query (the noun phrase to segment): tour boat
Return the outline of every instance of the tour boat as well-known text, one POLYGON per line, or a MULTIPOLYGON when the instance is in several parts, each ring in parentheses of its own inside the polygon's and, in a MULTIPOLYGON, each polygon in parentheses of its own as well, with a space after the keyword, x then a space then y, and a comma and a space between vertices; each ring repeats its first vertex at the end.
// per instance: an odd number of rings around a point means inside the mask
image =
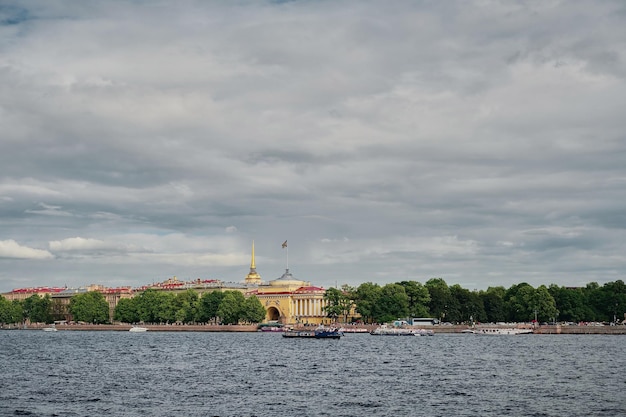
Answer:
POLYGON ((319 327, 313 330, 289 330, 283 332, 283 337, 292 338, 305 338, 328 339, 339 339, 343 334, 336 328, 330 328, 320 325, 319 327))
POLYGON ((271 323, 265 323, 259 324, 258 329, 258 331, 263 332, 283 332, 284 328, 283 324, 278 323, 274 323, 270 322, 271 323))
POLYGON ((476 334, 485 335, 512 335, 529 334, 533 334, 533 329, 525 328, 503 327, 504 328, 489 327, 487 328, 477 328, 475 331, 476 334))
POLYGON ((380 336, 434 336, 434 331, 430 330, 422 329, 416 329, 397 327, 388 327, 387 325, 383 325, 371 331, 371 335, 380 336))

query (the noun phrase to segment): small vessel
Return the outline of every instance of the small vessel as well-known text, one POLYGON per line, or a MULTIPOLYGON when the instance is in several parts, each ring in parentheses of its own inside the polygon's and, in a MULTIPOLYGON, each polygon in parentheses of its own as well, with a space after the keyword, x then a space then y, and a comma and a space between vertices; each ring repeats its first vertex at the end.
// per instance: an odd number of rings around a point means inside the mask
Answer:
POLYGON ((369 330, 365 328, 361 328, 348 326, 349 327, 341 327, 339 330, 340 332, 345 333, 369 333, 369 330))
POLYGON ((145 332, 149 330, 146 327, 134 326, 129 329, 130 332, 145 332))
POLYGON ((274 322, 271 322, 267 323, 262 323, 258 325, 258 331, 263 332, 281 332, 284 330, 284 326, 282 324, 274 322))
POLYGON ((476 334, 487 335, 511 335, 530 334, 534 334, 533 329, 527 328, 503 327, 504 328, 496 327, 488 327, 486 328, 477 328, 475 331, 476 334))
POLYGON ((336 328, 331 328, 320 325, 319 327, 313 330, 288 330, 283 332, 283 337, 290 338, 305 338, 328 339, 339 339, 343 334, 336 328))
POLYGON ((372 335, 379 336, 434 336, 434 330, 416 329, 400 327, 388 327, 387 325, 383 325, 373 330, 370 334, 372 335))
POLYGON ((56 332, 58 329, 56 327, 52 326, 50 327, 44 327, 42 330, 46 332, 56 332))

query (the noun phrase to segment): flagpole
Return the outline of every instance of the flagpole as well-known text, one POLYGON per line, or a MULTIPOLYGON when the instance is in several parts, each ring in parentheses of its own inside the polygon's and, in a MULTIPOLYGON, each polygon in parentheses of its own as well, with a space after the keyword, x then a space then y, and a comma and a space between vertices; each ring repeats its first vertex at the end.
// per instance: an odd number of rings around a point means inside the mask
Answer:
POLYGON ((289 269, 289 258, 288 253, 289 253, 287 241, 286 239, 282 245, 282 248, 285 249, 285 248, 287 249, 286 254, 286 261, 287 267, 286 265, 287 272, 289 269))

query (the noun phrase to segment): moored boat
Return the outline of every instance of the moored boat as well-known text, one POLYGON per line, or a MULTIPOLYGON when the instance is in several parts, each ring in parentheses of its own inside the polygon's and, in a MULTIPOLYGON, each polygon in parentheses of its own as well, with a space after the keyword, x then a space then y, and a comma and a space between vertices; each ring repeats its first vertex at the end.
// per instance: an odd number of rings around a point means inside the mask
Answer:
POLYGON ((284 330, 284 326, 282 324, 278 323, 273 323, 269 322, 271 323, 262 323, 258 325, 258 331, 263 332, 281 332, 284 330))
POLYGON ((369 333, 369 330, 365 328, 352 327, 348 326, 350 327, 341 327, 339 330, 340 332, 345 333, 369 333))
POLYGON ((288 330, 283 332, 283 337, 290 338, 305 338, 328 339, 339 339, 343 334, 336 328, 332 328, 320 326, 313 330, 288 330))
POLYGON ((434 331, 430 330, 422 329, 416 329, 400 327, 388 327, 387 325, 383 325, 371 331, 371 335, 380 336, 434 336, 434 331))
POLYGON ((527 328, 503 327, 487 327, 485 328, 477 328, 475 331, 476 334, 485 335, 511 335, 530 334, 534 334, 533 329, 527 328))
POLYGON ((130 332, 145 332, 149 330, 146 327, 134 326, 129 329, 130 332))
POLYGON ((49 327, 44 327, 42 330, 46 332, 56 332, 57 330, 57 328, 53 326, 49 327))

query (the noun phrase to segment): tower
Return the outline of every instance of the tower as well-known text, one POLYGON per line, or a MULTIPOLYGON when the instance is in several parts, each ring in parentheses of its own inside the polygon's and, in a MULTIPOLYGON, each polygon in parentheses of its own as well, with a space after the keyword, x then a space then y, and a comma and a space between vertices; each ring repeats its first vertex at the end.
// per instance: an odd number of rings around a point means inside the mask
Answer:
POLYGON ((255 257, 254 240, 252 243, 252 251, 251 260, 250 271, 245 278, 245 283, 248 284, 252 284, 256 285, 261 284, 261 276, 257 273, 255 263, 255 257))

